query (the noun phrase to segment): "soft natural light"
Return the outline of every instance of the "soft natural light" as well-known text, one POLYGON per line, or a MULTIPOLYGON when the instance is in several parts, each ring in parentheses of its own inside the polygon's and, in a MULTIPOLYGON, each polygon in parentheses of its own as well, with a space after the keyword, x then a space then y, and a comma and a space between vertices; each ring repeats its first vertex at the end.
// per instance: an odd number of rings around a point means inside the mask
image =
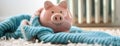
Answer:
MULTIPOLYGON (((43 6, 45 0, 0 0, 0 20, 3 20, 4 18, 18 14, 26 13, 29 14, 34 14, 35 11, 39 8, 43 6)), ((55 5, 57 1, 57 0, 49 0, 52 1, 55 5)))

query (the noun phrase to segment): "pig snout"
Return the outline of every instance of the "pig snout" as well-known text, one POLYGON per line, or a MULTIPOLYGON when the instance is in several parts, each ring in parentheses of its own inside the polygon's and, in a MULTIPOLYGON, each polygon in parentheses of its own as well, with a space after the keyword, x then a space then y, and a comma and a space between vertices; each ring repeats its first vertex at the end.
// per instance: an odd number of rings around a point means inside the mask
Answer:
POLYGON ((64 19, 63 15, 59 14, 54 14, 51 18, 52 22, 55 23, 62 23, 64 19))

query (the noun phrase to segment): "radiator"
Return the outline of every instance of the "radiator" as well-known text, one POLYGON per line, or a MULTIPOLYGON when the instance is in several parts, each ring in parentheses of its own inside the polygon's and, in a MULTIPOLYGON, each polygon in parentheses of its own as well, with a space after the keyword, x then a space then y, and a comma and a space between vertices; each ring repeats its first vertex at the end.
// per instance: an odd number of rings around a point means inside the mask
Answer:
POLYGON ((112 25, 110 24, 114 24, 115 19, 114 21, 115 15, 115 0, 68 0, 69 8, 72 14, 76 20, 74 21, 76 21, 75 24, 77 23, 78 24, 84 25, 88 24, 97 25, 103 24, 103 25, 104 27, 105 25, 104 24, 108 25, 106 24, 112 25))

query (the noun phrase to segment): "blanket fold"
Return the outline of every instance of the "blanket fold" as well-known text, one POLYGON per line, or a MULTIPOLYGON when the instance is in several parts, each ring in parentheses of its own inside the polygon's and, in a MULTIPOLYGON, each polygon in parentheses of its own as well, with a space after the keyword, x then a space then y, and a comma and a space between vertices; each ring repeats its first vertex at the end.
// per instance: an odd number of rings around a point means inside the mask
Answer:
POLYGON ((21 15, 14 16, 9 18, 2 22, 0 22, 0 37, 5 36, 8 38, 11 38, 12 37, 16 39, 21 38, 26 38, 28 40, 32 39, 34 36, 37 36, 38 39, 41 40, 46 43, 49 42, 55 43, 59 43, 64 44, 65 42, 65 44, 70 42, 75 43, 83 43, 92 44, 96 44, 96 43, 101 45, 108 46, 112 45, 113 46, 120 46, 120 37, 118 36, 113 36, 103 32, 97 31, 84 31, 79 28, 80 27, 73 26, 70 28, 70 32, 62 32, 54 33, 54 32, 51 28, 42 26, 39 21, 38 19, 40 18, 37 16, 34 17, 36 18, 33 18, 31 25, 25 25, 21 27, 20 22, 21 24, 21 21, 25 19, 29 21, 30 21, 30 17, 31 19, 30 15, 25 14, 21 14, 21 15), (21 28, 25 30, 22 31, 25 33, 22 33, 21 28))

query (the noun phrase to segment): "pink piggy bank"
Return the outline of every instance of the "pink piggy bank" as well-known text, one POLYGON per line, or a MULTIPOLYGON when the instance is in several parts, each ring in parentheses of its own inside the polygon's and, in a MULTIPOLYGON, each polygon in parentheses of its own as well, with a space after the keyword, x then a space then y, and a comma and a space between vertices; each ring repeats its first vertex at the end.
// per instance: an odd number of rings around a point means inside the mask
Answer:
POLYGON ((52 28, 54 31, 55 32, 68 32, 72 24, 72 18, 70 12, 68 11, 67 2, 65 1, 60 2, 58 5, 55 5, 50 2, 51 1, 47 1, 44 3, 44 8, 40 10, 42 11, 39 11, 40 15, 39 13, 40 21, 39 19, 40 22, 43 26, 52 28))

